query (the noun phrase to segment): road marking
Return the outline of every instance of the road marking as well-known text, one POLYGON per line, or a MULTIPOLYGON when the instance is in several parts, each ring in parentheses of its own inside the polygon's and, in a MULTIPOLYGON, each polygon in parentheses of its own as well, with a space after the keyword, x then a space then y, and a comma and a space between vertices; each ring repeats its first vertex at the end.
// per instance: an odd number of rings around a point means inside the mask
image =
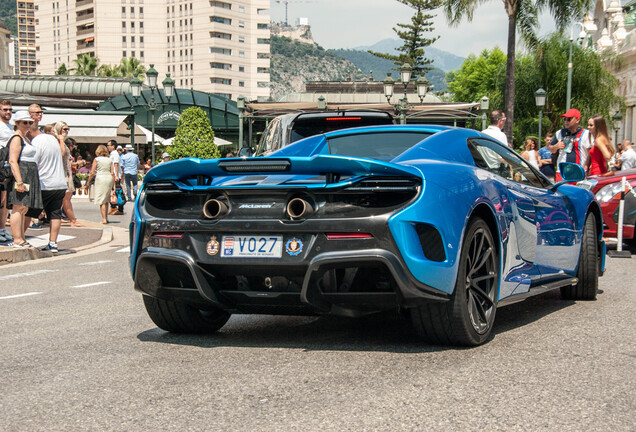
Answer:
MULTIPOLYGON (((27 241, 37 248, 48 245, 49 238, 49 234, 47 233, 39 236, 27 236, 27 241)), ((57 240, 58 243, 67 240, 73 239, 76 237, 67 235, 59 234, 57 240)))
POLYGON ((3 276, 0 276, 0 281, 2 280, 6 280, 15 278, 19 278, 27 276, 31 276, 48 273, 52 272, 56 272, 59 270, 38 270, 36 271, 28 272, 3 276))
POLYGON ((114 262, 111 260, 103 260, 101 261, 83 263, 77 265, 84 266, 97 265, 102 264, 114 262))
POLYGON ((35 295, 42 294, 41 292, 29 292, 31 293, 26 293, 22 294, 0 297, 0 300, 3 300, 17 298, 22 297, 35 295))
POLYGON ((121 253, 129 253, 130 249, 129 247, 125 247, 121 249, 116 251, 116 252, 121 253))
POLYGON ((72 288, 83 288, 102 285, 113 283, 109 281, 101 281, 103 282, 98 282, 80 285, 70 287, 72 288))

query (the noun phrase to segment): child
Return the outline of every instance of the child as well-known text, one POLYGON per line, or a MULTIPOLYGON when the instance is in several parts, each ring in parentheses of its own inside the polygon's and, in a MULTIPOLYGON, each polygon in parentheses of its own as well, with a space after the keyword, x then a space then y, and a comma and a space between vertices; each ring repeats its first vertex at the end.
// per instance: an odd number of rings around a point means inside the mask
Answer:
POLYGON ((108 214, 120 215, 124 215, 124 207, 126 200, 125 194, 121 185, 121 181, 119 180, 115 182, 115 195, 117 199, 116 204, 111 201, 111 209, 108 214))

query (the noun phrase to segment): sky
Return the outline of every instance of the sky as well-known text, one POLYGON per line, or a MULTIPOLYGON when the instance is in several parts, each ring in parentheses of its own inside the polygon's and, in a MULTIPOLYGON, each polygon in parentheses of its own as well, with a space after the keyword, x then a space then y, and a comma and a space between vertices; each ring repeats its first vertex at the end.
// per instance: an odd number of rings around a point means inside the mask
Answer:
MULTIPOLYGON (((314 40, 325 48, 351 48, 373 44, 387 38, 398 38, 392 28, 398 23, 409 23, 414 10, 394 0, 288 0, 288 22, 293 25, 299 17, 308 17, 314 40)), ((482 4, 475 13, 472 22, 464 20, 458 27, 449 27, 446 19, 441 11, 437 11, 432 34, 441 36, 432 46, 459 56, 465 57, 472 53, 478 54, 484 49, 493 49, 496 45, 506 52, 507 40, 507 17, 502 0, 494 0, 482 4)), ((273 21, 284 22, 285 16, 285 8, 284 1, 271 0, 270 16, 273 21)), ((555 29, 548 15, 543 15, 539 21, 543 24, 539 34, 549 33, 555 29)))

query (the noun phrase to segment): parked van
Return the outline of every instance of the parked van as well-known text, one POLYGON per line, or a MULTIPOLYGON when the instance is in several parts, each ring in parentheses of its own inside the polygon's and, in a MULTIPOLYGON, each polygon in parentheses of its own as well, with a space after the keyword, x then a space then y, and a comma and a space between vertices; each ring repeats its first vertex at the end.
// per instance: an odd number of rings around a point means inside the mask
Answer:
POLYGON ((257 148, 253 156, 266 156, 275 151, 294 142, 307 137, 341 129, 364 126, 394 124, 391 114, 381 111, 343 111, 334 111, 288 114, 279 116, 270 121, 262 136, 257 148))

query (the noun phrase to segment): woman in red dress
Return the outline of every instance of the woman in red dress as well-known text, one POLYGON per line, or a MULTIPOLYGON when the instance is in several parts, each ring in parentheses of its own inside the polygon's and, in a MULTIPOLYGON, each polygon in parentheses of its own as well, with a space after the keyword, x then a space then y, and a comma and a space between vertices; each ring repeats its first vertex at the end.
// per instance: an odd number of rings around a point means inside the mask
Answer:
POLYGON ((608 162, 614 153, 614 149, 610 141, 605 120, 602 116, 596 115, 591 117, 588 121, 587 127, 594 138, 594 146, 590 149, 588 158, 585 169, 588 175, 597 175, 606 173, 608 170, 608 162))

